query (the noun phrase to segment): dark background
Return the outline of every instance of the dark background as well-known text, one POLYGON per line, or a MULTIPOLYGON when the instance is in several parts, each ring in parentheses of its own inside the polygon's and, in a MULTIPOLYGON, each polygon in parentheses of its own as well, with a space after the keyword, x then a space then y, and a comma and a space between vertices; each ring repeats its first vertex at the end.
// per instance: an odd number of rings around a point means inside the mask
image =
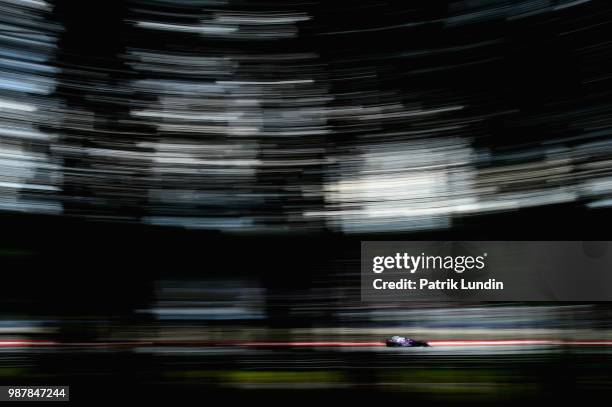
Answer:
MULTIPOLYGON (((1 1, 3 24, 0 97, 37 106, 36 115, 17 115, 7 108, 0 117, 2 127, 28 126, 55 137, 45 141, 0 136, 0 147, 45 159, 57 167, 40 166, 22 178, 18 164, 2 164, 0 266, 4 277, 0 289, 2 340, 53 341, 55 345, 0 348, 0 381, 4 384, 69 384, 73 400, 116 397, 108 389, 118 388, 130 398, 207 399, 218 396, 226 402, 282 401, 287 403, 326 401, 512 403, 527 399, 579 401, 609 394, 610 357, 606 346, 507 347, 385 352, 386 348, 279 346, 262 349, 245 345, 246 341, 297 342, 363 342, 383 340, 388 334, 425 335, 424 339, 503 339, 608 340, 612 321, 608 304, 528 303, 362 304, 359 299, 359 249, 361 240, 608 240, 611 109, 610 6, 605 2, 518 1, 294 2, 82 1, 56 1, 43 8, 1 1), (403 198, 404 184, 387 186, 398 198, 361 196, 336 200, 327 187, 384 172, 375 185, 429 173, 443 167, 451 187, 403 198), (249 96, 258 106, 241 110, 243 119, 204 131, 189 131, 134 115, 142 109, 222 115, 249 96), (237 34, 215 35, 180 31, 176 26, 220 25, 218 16, 309 16, 295 23, 239 23, 237 34), (314 77, 313 83, 293 86, 241 85, 211 96, 197 87, 222 81, 272 82, 314 77), (160 164, 157 154, 160 142, 190 146, 197 161, 160 164), (512 207, 463 211, 447 203, 458 196, 482 202, 519 202, 512 207), (401 222, 414 210, 440 205, 454 207, 443 215, 419 215, 415 224, 401 222), (7 85, 11 79, 29 85, 53 81, 52 90, 42 94, 7 85), (378 202, 400 210, 372 224, 364 208, 382 212, 378 202), (236 174, 232 159, 255 159, 250 175, 236 174), (176 25, 174 30, 145 30, 135 20, 176 25), (52 72, 19 67, 39 55, 52 72), (234 135, 231 126, 253 126, 252 116, 259 127, 254 133, 234 135), (454 186, 454 176, 472 176, 471 187, 454 186), (158 61, 139 64, 138 52, 156 54, 158 61), (467 162, 448 146, 457 142, 469 155, 467 162), (459 105, 461 109, 430 115, 421 112, 459 105), (198 66, 210 56, 229 65, 198 66), (368 156, 377 152, 389 154, 368 167, 368 156), (347 209, 361 213, 351 222, 342 217, 347 209), (188 90, 176 90, 174 82, 185 83, 188 90), (218 145, 221 152, 197 149, 218 145), (571 198, 555 199, 560 190, 571 198), (321 118, 307 109, 327 112, 321 118), (381 114, 368 118, 368 108, 381 114)), ((163 123, 202 126, 197 119, 163 123)))

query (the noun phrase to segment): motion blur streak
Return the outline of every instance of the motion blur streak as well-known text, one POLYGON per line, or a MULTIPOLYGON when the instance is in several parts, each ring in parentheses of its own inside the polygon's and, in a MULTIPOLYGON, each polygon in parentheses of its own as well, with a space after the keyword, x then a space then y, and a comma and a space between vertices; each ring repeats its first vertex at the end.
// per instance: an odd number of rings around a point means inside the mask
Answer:
POLYGON ((610 12, 601 3, 536 1, 504 2, 392 5, 366 1, 352 8, 349 2, 287 4, 133 0, 106 7, 102 2, 76 5, 72 2, 2 1, 0 104, 0 133, 2 153, 1 206, 3 210, 66 214, 92 218, 243 232, 272 232, 332 230, 347 232, 444 230, 463 217, 545 206, 574 204, 596 209, 610 205, 612 190, 609 162, 612 155, 608 43, 604 34, 610 12), (94 12, 101 17, 87 21, 94 12))
MULTIPOLYGON (((75 399, 118 398, 99 389, 123 389, 137 397, 156 399, 161 395, 224 396, 223 403, 268 400, 271 395, 285 402, 335 400, 411 403, 561 401, 585 402, 586 395, 608 397, 612 388, 612 312, 608 303, 477 303, 460 293, 448 293, 448 303, 362 303, 359 288, 359 253, 361 240, 609 240, 612 193, 612 3, 577 0, 382 1, 366 0, 0 0, 0 271, 0 385, 71 385, 75 399), (428 348, 386 348, 384 340, 395 334, 430 342, 428 348)), ((610 250, 605 244, 584 245, 594 260, 610 250)))
POLYGON ((43 1, 1 1, 0 6, 0 211, 23 211, 45 213, 56 213, 62 210, 53 196, 59 191, 60 163, 50 150, 57 137, 43 128, 56 122, 60 104, 50 96, 56 87, 58 69, 51 64, 56 48, 60 26, 50 19, 51 5, 43 1))
MULTIPOLYGON (((471 340, 455 341, 451 340, 443 341, 432 341, 428 342, 430 346, 442 346, 446 347, 453 346, 493 346, 548 345, 581 346, 589 345, 596 346, 612 346, 612 341, 600 340, 578 341, 546 340, 535 340, 523 339, 521 340, 491 340, 487 341, 475 340, 471 340)), ((0 347, 21 347, 40 346, 44 347, 57 346, 97 347, 148 346, 169 346, 179 347, 184 346, 198 347, 213 346, 212 344, 207 344, 188 342, 135 342, 97 342, 75 343, 65 342, 61 343, 48 341, 18 340, 16 341, 0 341, 0 347)), ((238 342, 220 343, 214 344, 216 346, 272 347, 276 348, 291 347, 382 347, 386 346, 384 342, 369 342, 365 341, 357 342, 327 341, 329 342, 246 342, 242 343, 238 342)))

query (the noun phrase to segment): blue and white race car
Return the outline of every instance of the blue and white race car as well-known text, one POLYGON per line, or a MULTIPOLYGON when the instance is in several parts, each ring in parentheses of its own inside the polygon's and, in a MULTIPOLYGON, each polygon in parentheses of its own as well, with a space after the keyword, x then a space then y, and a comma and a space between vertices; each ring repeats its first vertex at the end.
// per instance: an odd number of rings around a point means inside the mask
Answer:
POLYGON ((393 336, 386 340, 386 346, 389 347, 429 347, 430 345, 425 341, 415 340, 410 338, 399 336, 393 336))

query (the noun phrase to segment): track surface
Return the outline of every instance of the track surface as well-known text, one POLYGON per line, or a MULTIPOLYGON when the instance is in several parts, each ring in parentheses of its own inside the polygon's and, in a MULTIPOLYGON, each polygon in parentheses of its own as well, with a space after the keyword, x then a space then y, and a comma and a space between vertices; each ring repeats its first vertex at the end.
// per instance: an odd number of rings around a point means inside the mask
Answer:
MULTIPOLYGON (((385 342, 365 341, 304 341, 270 342, 261 341, 239 342, 235 341, 219 342, 177 341, 134 341, 112 342, 62 342, 39 340, 1 340, 0 347, 53 347, 57 346, 64 347, 124 347, 135 346, 139 347, 154 346, 192 346, 205 347, 222 346, 257 347, 292 348, 297 347, 351 347, 355 348, 372 347, 385 347, 385 342)), ((427 341, 431 347, 459 347, 474 346, 479 347, 484 346, 488 347, 497 346, 590 346, 612 346, 612 340, 565 340, 514 339, 510 340, 439 340, 427 341)))

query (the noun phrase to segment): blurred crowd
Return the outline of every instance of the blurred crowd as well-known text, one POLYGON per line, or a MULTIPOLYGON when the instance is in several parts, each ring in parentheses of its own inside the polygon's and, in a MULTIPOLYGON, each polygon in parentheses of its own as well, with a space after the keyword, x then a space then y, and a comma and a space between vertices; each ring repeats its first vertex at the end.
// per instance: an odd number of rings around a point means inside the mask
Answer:
POLYGON ((165 0, 87 1, 2 0, 0 25, 0 208, 5 211, 54 214, 206 229, 255 233, 332 230, 351 233, 447 230, 457 218, 555 205, 595 208, 609 207, 612 190, 609 161, 611 156, 609 8, 603 3, 587 1, 421 1, 390 3, 373 1, 295 2, 290 3, 165 0))

